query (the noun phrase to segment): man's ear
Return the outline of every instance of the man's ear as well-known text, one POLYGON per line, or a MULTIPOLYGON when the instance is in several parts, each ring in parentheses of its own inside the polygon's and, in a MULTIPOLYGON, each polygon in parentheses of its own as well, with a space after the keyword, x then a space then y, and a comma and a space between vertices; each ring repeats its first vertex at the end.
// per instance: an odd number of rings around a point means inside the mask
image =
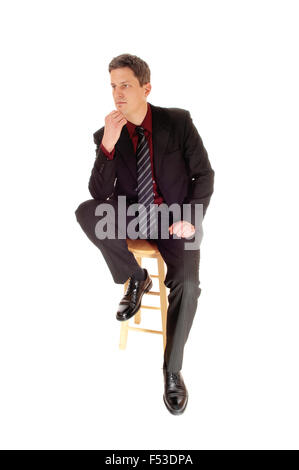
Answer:
POLYGON ((150 93, 152 87, 151 86, 150 82, 148 82, 148 83, 144 85, 145 89, 145 96, 147 97, 150 93))

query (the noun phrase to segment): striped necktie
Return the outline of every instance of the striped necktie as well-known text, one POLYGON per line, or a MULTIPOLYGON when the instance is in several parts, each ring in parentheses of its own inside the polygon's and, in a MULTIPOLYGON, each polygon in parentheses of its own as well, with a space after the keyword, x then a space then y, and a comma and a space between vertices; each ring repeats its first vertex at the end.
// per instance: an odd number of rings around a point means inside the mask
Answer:
POLYGON ((155 236, 157 228, 157 224, 154 200, 154 196, 152 178, 151 162, 149 148, 147 140, 144 134, 144 128, 140 126, 136 126, 136 131, 138 135, 138 141, 136 153, 137 167, 138 199, 138 203, 143 204, 145 211, 143 208, 139 213, 139 232, 149 238, 155 236), (153 207, 150 207, 151 203, 153 207))

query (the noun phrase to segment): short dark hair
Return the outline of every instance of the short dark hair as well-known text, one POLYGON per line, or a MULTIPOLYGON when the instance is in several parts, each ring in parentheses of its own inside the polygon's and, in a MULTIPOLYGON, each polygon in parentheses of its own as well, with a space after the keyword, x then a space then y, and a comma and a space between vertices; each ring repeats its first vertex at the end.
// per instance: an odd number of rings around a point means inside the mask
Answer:
POLYGON ((150 81, 150 70, 148 64, 140 58, 134 55, 128 54, 122 54, 113 58, 108 67, 109 73, 113 70, 118 68, 129 67, 133 72, 139 82, 140 86, 142 86, 150 81))

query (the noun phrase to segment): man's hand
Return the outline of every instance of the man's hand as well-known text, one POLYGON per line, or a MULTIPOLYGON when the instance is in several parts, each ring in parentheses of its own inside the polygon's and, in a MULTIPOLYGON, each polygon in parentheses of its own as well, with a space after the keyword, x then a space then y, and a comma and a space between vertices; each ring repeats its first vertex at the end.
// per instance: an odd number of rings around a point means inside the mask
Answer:
POLYGON ((177 221, 169 227, 169 230, 170 234, 175 234, 179 237, 191 237, 195 232, 195 228, 192 224, 187 221, 177 221))
POLYGON ((112 151, 120 136, 122 128, 127 122, 126 118, 124 116, 120 111, 114 110, 105 117, 105 124, 104 133, 102 141, 103 146, 110 152, 112 151))

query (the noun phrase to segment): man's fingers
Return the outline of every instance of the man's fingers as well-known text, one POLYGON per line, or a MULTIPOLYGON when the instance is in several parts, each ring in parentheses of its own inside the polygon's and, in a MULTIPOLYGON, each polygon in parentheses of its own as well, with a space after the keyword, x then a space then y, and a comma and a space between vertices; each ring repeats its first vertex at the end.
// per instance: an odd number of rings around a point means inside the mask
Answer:
POLYGON ((182 224, 177 224, 179 225, 176 225, 174 229, 174 233, 179 237, 181 237, 182 230, 181 225, 182 224))
POLYGON ((117 114, 121 114, 118 112, 120 111, 114 110, 108 114, 108 116, 112 116, 113 117, 117 115, 117 114))
POLYGON ((113 117, 114 122, 119 123, 125 118, 121 115, 122 116, 119 116, 113 117))
POLYGON ((195 229, 192 224, 191 224, 187 221, 177 221, 169 227, 169 230, 170 234, 174 234, 181 238, 184 237, 190 237, 194 235, 195 233, 195 229))
POLYGON ((123 114, 118 114, 120 115, 116 115, 112 117, 114 121, 115 122, 119 123, 124 120, 126 121, 125 116, 124 118, 123 114))
POLYGON ((176 222, 173 225, 173 229, 172 233, 178 235, 176 236, 180 236, 179 233, 181 230, 182 222, 180 221, 176 222))
POLYGON ((114 110, 107 115, 112 118, 113 118, 113 119, 118 117, 119 116, 123 116, 123 115, 120 111, 114 110))
POLYGON ((190 231, 186 232, 188 231, 184 231, 182 235, 182 237, 187 238, 192 236, 193 234, 194 233, 190 231))
POLYGON ((112 115, 112 119, 116 119, 120 117, 124 117, 123 116, 121 113, 117 112, 114 112, 110 115, 112 115))
POLYGON ((193 228, 192 224, 186 221, 179 221, 175 223, 174 223, 172 227, 173 227, 172 234, 176 234, 178 238, 179 237, 181 238, 184 237, 189 237, 192 235, 194 235, 195 231, 193 228))

